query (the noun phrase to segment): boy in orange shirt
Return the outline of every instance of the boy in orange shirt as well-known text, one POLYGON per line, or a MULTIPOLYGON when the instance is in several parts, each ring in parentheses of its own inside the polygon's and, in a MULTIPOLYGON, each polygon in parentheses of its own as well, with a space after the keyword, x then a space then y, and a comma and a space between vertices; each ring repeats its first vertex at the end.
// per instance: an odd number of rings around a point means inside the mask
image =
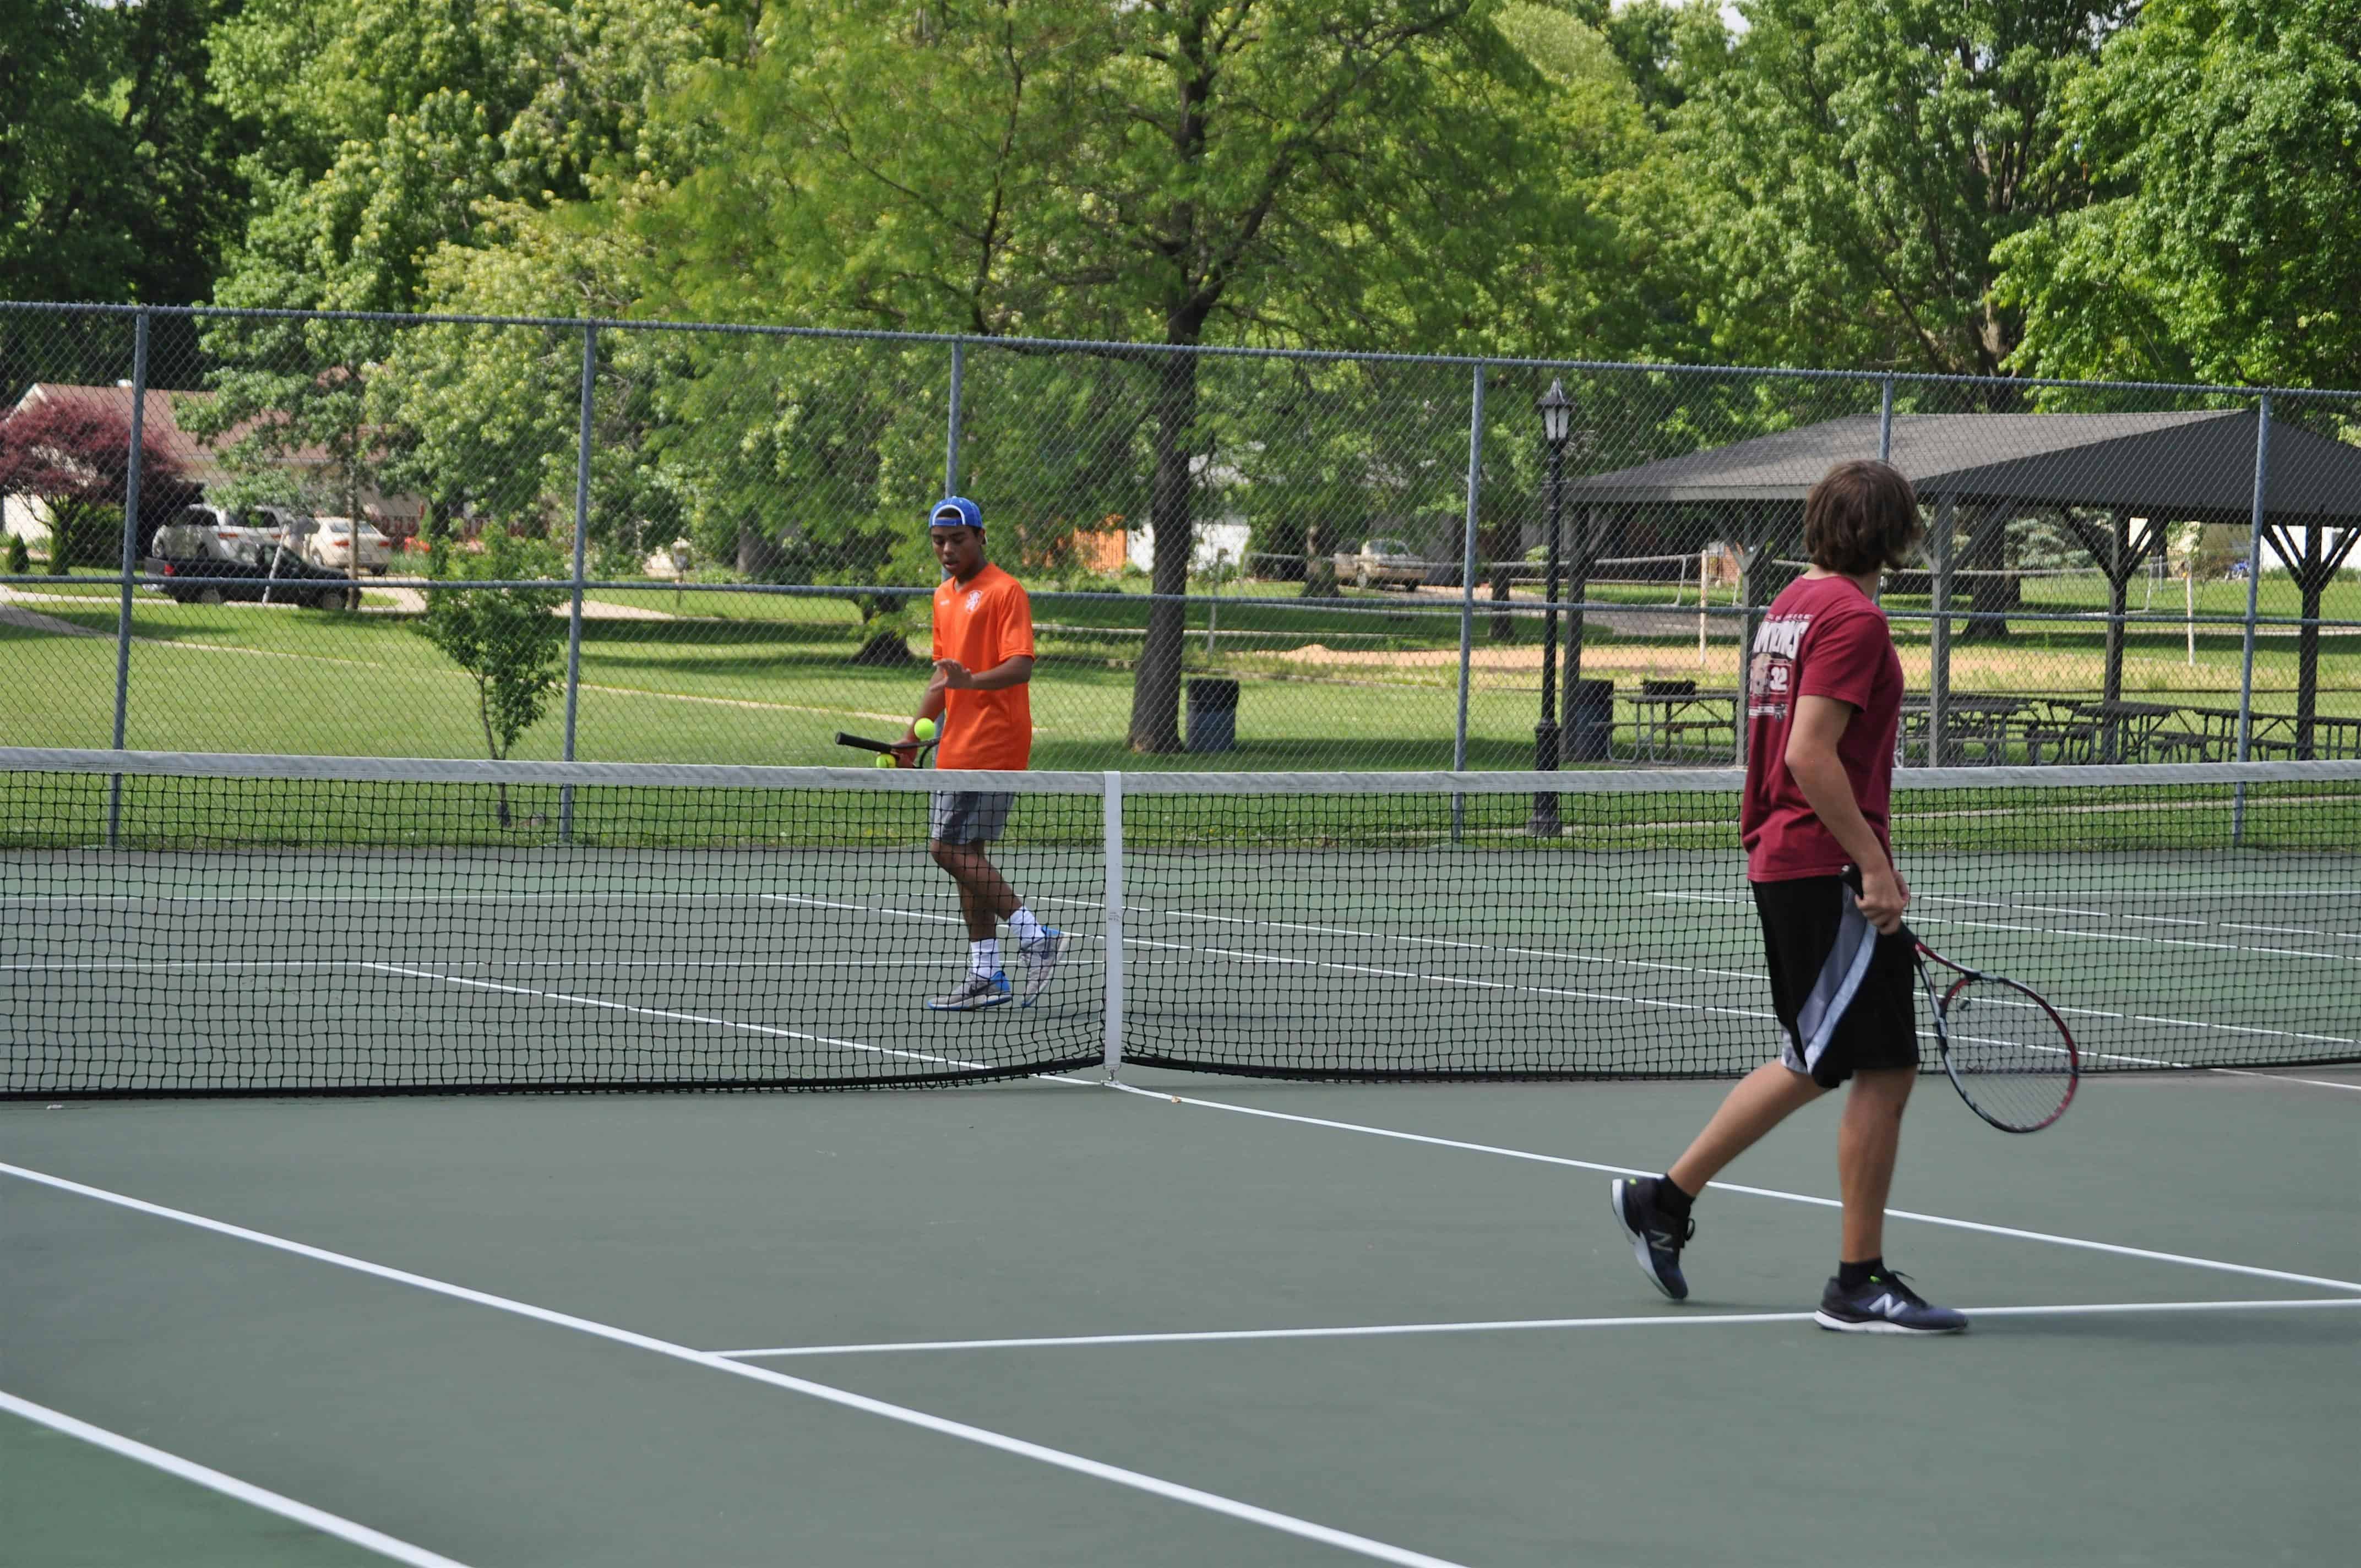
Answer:
MULTIPOLYGON (((939 501, 929 516, 930 543, 947 576, 933 598, 933 673, 902 746, 917 748, 916 718, 939 721, 938 765, 945 768, 1022 771, 1028 765, 1031 734, 1028 685, 1035 660, 1029 600, 1021 584, 986 561, 981 508, 963 497, 939 501)), ((965 1011, 1005 1004, 1013 995, 1000 961, 996 926, 1005 918, 1027 962, 1024 1006, 1039 996, 1067 948, 1068 935, 1039 924, 992 863, 983 847, 1003 833, 1015 795, 1010 792, 943 791, 933 794, 928 851, 958 885, 971 947, 970 970, 953 992, 928 1002, 930 1009, 965 1011)))

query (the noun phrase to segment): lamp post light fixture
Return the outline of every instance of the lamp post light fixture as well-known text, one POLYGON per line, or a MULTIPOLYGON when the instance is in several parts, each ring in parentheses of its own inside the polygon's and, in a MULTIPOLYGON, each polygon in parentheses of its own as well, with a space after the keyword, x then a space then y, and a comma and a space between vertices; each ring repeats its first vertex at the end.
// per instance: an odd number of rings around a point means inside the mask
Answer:
MULTIPOLYGON (((1548 453, 1546 499, 1547 548, 1545 576, 1544 645, 1542 664, 1541 716, 1535 729, 1535 771, 1557 771, 1561 751, 1557 685, 1557 607, 1560 581, 1564 457, 1576 405, 1555 378, 1537 404, 1548 453)), ((1539 790, 1535 795, 1527 829, 1533 836, 1554 837, 1562 830, 1557 793, 1539 790)))

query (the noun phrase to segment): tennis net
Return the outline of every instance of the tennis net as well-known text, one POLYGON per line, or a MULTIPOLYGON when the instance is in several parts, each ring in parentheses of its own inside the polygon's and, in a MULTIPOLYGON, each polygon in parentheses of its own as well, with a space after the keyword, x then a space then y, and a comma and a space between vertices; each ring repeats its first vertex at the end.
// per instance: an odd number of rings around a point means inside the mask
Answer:
MULTIPOLYGON (((1692 770, 1504 774, 971 773, 0 750, 0 1092, 9 1097, 915 1084, 1126 1064, 1335 1079, 1728 1076, 1767 1058, 1776 1041, 1736 828, 1738 775, 1692 770), (1040 919, 1071 938, 1036 998, 969 1013, 928 1008, 960 982, 971 957, 957 888, 927 850, 932 790, 1014 795, 991 859, 1040 919)), ((1963 961, 2025 981, 2059 1004, 2095 1070, 2361 1060, 2361 762, 1906 771, 1898 776, 1894 836, 1921 937, 1963 961)), ((1020 998, 1031 977, 1004 927, 1006 969, 1020 998)))

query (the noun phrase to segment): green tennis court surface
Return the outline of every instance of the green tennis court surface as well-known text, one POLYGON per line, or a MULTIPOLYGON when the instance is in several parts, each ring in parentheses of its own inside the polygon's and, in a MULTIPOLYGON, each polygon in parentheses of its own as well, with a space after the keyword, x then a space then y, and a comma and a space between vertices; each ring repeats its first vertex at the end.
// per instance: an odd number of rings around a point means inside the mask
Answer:
MULTIPOLYGON (((917 1095, 562 1097, 0 1105, 7 1395, 237 1481, 471 1568, 653 1563, 1809 1563, 1868 1544, 1927 1563, 2188 1563, 2341 1559, 2361 1520, 2350 1486, 2361 1272, 2352 1181, 2361 1146, 2361 1072, 2323 1067, 2282 1074, 2152 1074, 2096 1079, 2054 1132, 2013 1141, 1975 1123, 1938 1080, 1920 1085, 1895 1197, 1896 1219, 1888 1253, 1938 1299, 1988 1310, 1959 1341, 1861 1340, 1800 1322, 1833 1258, 1831 1106, 1805 1112, 1701 1201, 1689 1305, 1663 1304, 1632 1268, 1595 1167, 1658 1168, 1721 1091, 1710 1082, 1322 1087, 1135 1073, 1141 1094, 1044 1080, 917 1095)), ((346 1564, 387 1557, 16 1414, 0 1416, 13 1562, 346 1564)))

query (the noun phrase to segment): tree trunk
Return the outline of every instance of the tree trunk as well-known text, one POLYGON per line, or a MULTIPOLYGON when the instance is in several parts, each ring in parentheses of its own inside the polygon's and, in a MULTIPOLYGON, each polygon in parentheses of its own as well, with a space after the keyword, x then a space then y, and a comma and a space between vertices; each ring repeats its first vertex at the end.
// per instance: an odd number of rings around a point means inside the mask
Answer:
POLYGON ((1151 587, 1157 598, 1149 606, 1145 641, 1137 670, 1128 744, 1134 751, 1157 753, 1181 750, 1179 717, 1186 610, 1180 598, 1186 594, 1193 543, 1191 465, 1199 370, 1193 355, 1179 354, 1161 364, 1154 436, 1155 464, 1150 499, 1150 519, 1154 534, 1151 587))
POLYGON ((757 531, 751 522, 741 521, 738 530, 736 552, 738 571, 752 580, 768 581, 775 576, 784 559, 784 551, 777 541, 757 531))
POLYGON ((1302 534, 1302 547, 1304 554, 1304 573, 1301 598, 1334 598, 1339 591, 1335 573, 1333 549, 1329 539, 1330 530, 1323 521, 1315 518, 1305 524, 1302 534))
MULTIPOLYGON (((2006 532, 2010 515, 2000 508, 1981 509, 1958 561, 1960 570, 1972 574, 1966 581, 1970 611, 1980 616, 2003 614, 2021 604, 2021 579, 2007 573, 2006 532)), ((2006 639, 2010 634, 2006 620, 1969 620, 1960 629, 1956 639, 1963 644, 2006 639)))

